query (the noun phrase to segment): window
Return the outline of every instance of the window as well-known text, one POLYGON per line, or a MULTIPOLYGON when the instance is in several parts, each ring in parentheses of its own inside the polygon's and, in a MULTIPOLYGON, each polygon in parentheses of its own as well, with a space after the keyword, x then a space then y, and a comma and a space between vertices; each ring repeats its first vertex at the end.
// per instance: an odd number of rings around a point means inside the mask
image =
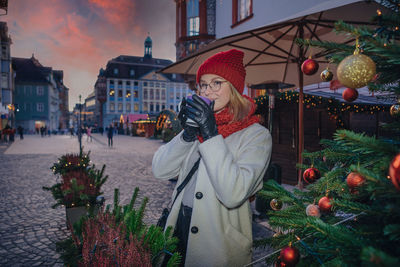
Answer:
POLYGON ((143 112, 147 112, 148 110, 148 104, 147 103, 143 103, 143 112))
POLYGON ((154 82, 149 82, 149 86, 152 87, 154 87, 154 82))
POLYGON ((162 89, 161 92, 161 99, 164 100, 166 96, 166 92, 165 89, 162 89))
POLYGON ((174 92, 172 91, 170 91, 169 97, 171 100, 174 99, 174 92))
POLYGON ((154 104, 152 103, 150 103, 150 112, 153 112, 154 110, 154 104))
POLYGON ((139 94, 138 90, 134 90, 134 98, 138 98, 139 97, 138 92, 139 94))
POLYGON ((143 94, 143 99, 147 100, 148 98, 148 89, 144 89, 143 94))
POLYGON ((232 10, 232 24, 234 25, 252 16, 252 0, 231 0, 233 1, 232 10))
MULTIPOLYGON (((139 105, 140 104, 136 103, 134 105, 134 110, 135 112, 139 111, 139 105)), ((147 108, 146 109, 147 111, 147 108)))
POLYGON ((111 79, 109 85, 110 83, 110 88, 113 89, 114 87, 114 81, 112 80, 111 79))
POLYGON ((162 104, 162 110, 166 109, 165 108, 165 104, 162 104))
POLYGON ((156 87, 160 87, 160 83, 156 83, 156 87))
POLYGON ((122 98, 122 94, 123 96, 122 91, 123 90, 118 90, 118 97, 121 98, 122 98))
POLYGON ((132 69, 130 71, 130 76, 134 76, 135 75, 135 71, 136 70, 132 69))
POLYGON ((6 45, 2 45, 2 57, 3 59, 7 58, 7 46, 6 45))
POLYGON ((159 100, 160 98, 160 91, 158 88, 156 91, 156 98, 155 99, 159 100))
POLYGON ((153 100, 154 98, 154 90, 152 89, 150 89, 150 100, 153 100))
POLYGON ((36 108, 38 112, 44 112, 44 104, 42 103, 37 103, 36 108))
POLYGON ((122 88, 122 81, 118 81, 118 88, 122 88))
POLYGON ((138 84, 139 86, 138 81, 134 81, 134 86, 138 86, 138 84))
POLYGON ((187 30, 187 35, 190 36, 194 36, 199 35, 199 0, 188 0, 187 3, 187 30))
POLYGON ((127 81, 126 84, 126 88, 130 88, 130 84, 131 85, 130 81, 127 81))
POLYGON ((110 103, 110 104, 109 108, 111 112, 115 111, 115 104, 114 103, 110 103))
POLYGON ((114 68, 114 74, 117 75, 118 73, 118 68, 114 68))
POLYGON ((43 86, 37 86, 36 90, 37 88, 37 95, 40 96, 44 95, 44 90, 43 86))
POLYGON ((128 113, 131 109, 131 105, 132 104, 128 103, 126 105, 126 111, 128 111, 128 113))
POLYGON ((160 110, 160 106, 157 102, 156 107, 156 112, 159 112, 160 110))
POLYGON ((114 89, 110 89, 109 95, 113 97, 115 93, 115 90, 114 89))
POLYGON ((131 94, 130 90, 126 90, 126 97, 128 100, 131 96, 131 94))
POLYGON ((118 110, 120 113, 123 109, 123 104, 122 103, 118 103, 118 110))
POLYGON ((147 82, 143 82, 143 86, 147 86, 149 84, 147 82))
POLYGON ((174 106, 172 105, 170 105, 170 109, 173 110, 174 110, 174 106))

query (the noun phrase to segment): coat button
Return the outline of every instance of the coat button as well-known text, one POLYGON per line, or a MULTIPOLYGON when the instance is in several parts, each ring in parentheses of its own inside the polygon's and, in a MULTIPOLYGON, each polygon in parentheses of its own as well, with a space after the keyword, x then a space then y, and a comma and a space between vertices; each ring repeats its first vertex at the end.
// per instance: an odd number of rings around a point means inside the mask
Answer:
POLYGON ((203 196, 202 192, 197 192, 195 195, 195 196, 197 199, 201 199, 203 196))
POLYGON ((198 227, 194 226, 191 228, 191 232, 194 234, 198 233, 198 227))

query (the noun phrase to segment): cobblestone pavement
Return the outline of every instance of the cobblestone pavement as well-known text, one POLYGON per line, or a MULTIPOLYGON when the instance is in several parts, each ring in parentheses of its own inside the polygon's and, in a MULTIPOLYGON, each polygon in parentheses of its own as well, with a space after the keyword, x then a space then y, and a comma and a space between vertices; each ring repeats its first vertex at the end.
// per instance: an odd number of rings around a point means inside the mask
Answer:
MULTIPOLYGON (((42 186, 55 184, 57 178, 49 171, 53 163, 63 154, 79 151, 77 138, 65 135, 46 137, 28 135, 22 140, 17 139, 11 146, 0 145, 0 210, 0 266, 63 266, 62 262, 59 258, 59 254, 55 250, 57 241, 64 239, 69 235, 65 223, 65 209, 60 207, 56 209, 50 208, 54 201, 50 193, 42 190, 42 186)), ((91 151, 90 158, 99 169, 104 163, 106 167, 105 174, 110 175, 107 181, 102 187, 107 204, 112 204, 114 188, 119 188, 121 204, 128 203, 135 187, 140 187, 138 203, 145 197, 149 197, 144 220, 148 224, 156 222, 163 208, 168 206, 175 181, 161 181, 154 178, 151 171, 151 163, 152 157, 157 148, 162 145, 162 141, 138 137, 114 136, 114 148, 107 147, 107 137, 95 133, 92 142, 87 142, 86 135, 82 138, 85 151, 91 151)), ((265 222, 260 222, 253 225, 254 238, 270 236, 271 232, 265 228, 265 222)), ((268 253, 271 249, 256 249, 253 257, 257 259, 268 253)))

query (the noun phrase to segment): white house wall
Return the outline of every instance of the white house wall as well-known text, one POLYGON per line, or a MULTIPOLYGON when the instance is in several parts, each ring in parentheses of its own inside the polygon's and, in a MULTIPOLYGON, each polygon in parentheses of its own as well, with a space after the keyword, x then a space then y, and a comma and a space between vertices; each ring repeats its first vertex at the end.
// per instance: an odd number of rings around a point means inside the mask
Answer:
POLYGON ((231 29, 232 21, 232 0, 217 0, 216 5, 216 39, 258 28, 273 23, 299 17, 306 14, 310 14, 336 7, 356 2, 360 2, 360 0, 253 0, 253 17, 246 21, 232 28, 231 29))

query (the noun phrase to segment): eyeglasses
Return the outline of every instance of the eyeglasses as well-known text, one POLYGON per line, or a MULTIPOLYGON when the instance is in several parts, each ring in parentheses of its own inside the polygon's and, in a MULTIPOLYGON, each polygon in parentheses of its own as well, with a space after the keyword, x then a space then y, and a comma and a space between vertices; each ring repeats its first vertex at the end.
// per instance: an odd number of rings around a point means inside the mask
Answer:
POLYGON ((221 85, 228 81, 214 80, 209 83, 210 84, 205 83, 201 83, 197 85, 198 90, 202 93, 203 93, 207 90, 208 86, 212 92, 217 92, 221 89, 221 85))

